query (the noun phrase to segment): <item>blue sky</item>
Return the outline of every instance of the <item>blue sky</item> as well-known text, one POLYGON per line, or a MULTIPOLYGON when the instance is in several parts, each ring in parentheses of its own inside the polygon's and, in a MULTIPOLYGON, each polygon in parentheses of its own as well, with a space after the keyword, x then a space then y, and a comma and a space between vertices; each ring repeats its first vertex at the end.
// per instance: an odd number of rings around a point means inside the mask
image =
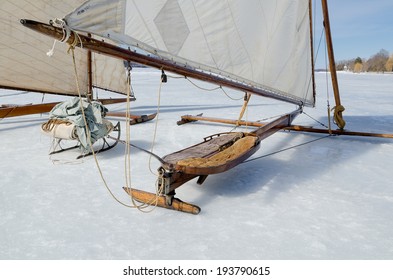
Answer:
MULTIPOLYGON (((330 19, 335 57, 336 61, 359 57, 368 59, 382 49, 386 49, 391 55, 393 52, 393 0, 328 0, 330 19)), ((322 3, 318 0, 315 2, 318 13, 316 20, 316 25, 322 26, 322 20, 320 12, 322 3)), ((317 61, 317 67, 323 67, 325 62, 323 49, 320 49, 317 61)), ((316 28, 316 33, 315 37, 319 38, 321 34, 320 28, 316 28)))

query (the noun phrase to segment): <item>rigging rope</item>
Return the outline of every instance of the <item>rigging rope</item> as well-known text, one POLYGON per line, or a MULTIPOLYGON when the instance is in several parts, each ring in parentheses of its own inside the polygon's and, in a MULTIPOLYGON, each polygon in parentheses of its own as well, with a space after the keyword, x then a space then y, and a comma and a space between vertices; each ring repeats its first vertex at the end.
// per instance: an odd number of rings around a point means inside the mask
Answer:
POLYGON ((74 49, 75 48, 70 46, 72 57, 73 62, 75 79, 81 106, 81 110, 86 129, 88 144, 90 145, 93 157, 95 161, 98 171, 103 182, 108 191, 113 198, 119 203, 127 207, 131 207, 130 206, 120 201, 113 193, 110 189, 103 174, 102 170, 98 161, 94 150, 92 146, 90 135, 90 131, 89 131, 87 122, 85 114, 82 103, 82 97, 80 89, 79 80, 77 70, 75 56, 74 49))
MULTIPOLYGON (((331 133, 331 115, 330 102, 330 98, 328 82, 328 72, 327 70, 325 75, 326 87, 326 98, 327 106, 328 124, 328 128, 330 135, 331 133)), ((326 68, 328 63, 327 52, 327 48, 326 41, 324 41, 325 56, 325 66, 326 68)), ((324 28, 322 34, 323 34, 325 30, 324 28)))
MULTIPOLYGON (((131 188, 131 156, 129 142, 130 144, 130 125, 128 125, 130 121, 130 102, 129 97, 130 95, 128 94, 129 90, 129 88, 127 93, 126 108, 126 114, 125 118, 126 128, 126 141, 125 150, 124 165, 125 185, 127 188, 131 188)), ((131 67, 130 65, 127 69, 127 87, 128 89, 131 82, 131 67)), ((132 203, 134 206, 136 205, 132 195, 130 195, 132 203)))
POLYGON ((303 111, 303 115, 304 114, 313 120, 317 123, 326 128, 330 128, 328 126, 314 118, 310 115, 303 111))
POLYGON ((152 174, 158 177, 160 175, 156 173, 151 169, 151 160, 153 156, 154 153, 153 153, 156 140, 160 112, 161 96, 162 84, 167 82, 167 75, 165 74, 163 70, 162 69, 162 74, 161 76, 157 94, 157 111, 154 129, 153 133, 152 144, 151 142, 149 161, 149 169, 152 174))
POLYGON ((126 186, 131 192, 129 193, 133 207, 144 213, 150 212, 154 210, 157 205, 158 201, 158 193, 156 193, 156 198, 146 203, 140 203, 134 199, 132 194, 131 173, 131 152, 130 148, 134 145, 131 144, 130 130, 131 110, 130 106, 131 88, 131 70, 132 68, 130 64, 127 69, 128 70, 127 81, 127 89, 126 124, 125 159, 125 176, 126 186), (151 206, 155 206, 149 210, 143 210, 148 207, 151 206))
POLYGON ((243 97, 238 98, 234 98, 229 95, 222 86, 220 86, 212 88, 205 88, 198 85, 189 78, 186 76, 169 76, 168 74, 168 77, 176 79, 183 78, 184 78, 190 83, 197 88, 204 91, 210 91, 221 90, 229 99, 237 101, 243 99, 243 97))
POLYGON ((280 150, 263 155, 258 157, 252 158, 241 163, 240 164, 246 163, 257 160, 267 157, 283 152, 296 148, 302 146, 318 141, 324 139, 328 137, 334 136, 336 135, 330 134, 329 134, 309 141, 285 148, 280 150))
MULTIPOLYGON (((103 174, 102 168, 101 167, 99 163, 95 152, 92 146, 89 129, 87 129, 86 130, 88 142, 91 148, 92 155, 99 173, 102 181, 107 190, 113 199, 120 204, 126 207, 131 208, 135 208, 143 212, 148 212, 143 210, 145 208, 151 206, 151 204, 147 205, 143 203, 139 205, 138 206, 132 197, 133 205, 129 205, 119 200, 114 194, 109 187, 109 186, 103 174)), ((75 56, 74 49, 78 42, 74 43, 74 44, 70 46, 69 52, 70 51, 71 51, 74 70, 75 79, 78 92, 79 99, 81 100, 80 104, 82 105, 82 97, 79 84, 79 80, 77 70, 75 56)), ((84 121, 86 128, 88 128, 87 120, 84 112, 83 107, 81 109, 84 121)), ((76 40, 80 40, 80 38, 76 36, 76 40)))
MULTIPOLYGON (((63 19, 55 18, 54 20, 50 20, 50 24, 52 25, 56 25, 58 27, 62 28, 63 34, 62 39, 58 40, 55 39, 51 49, 46 53, 49 57, 53 56, 57 40, 58 41, 63 43, 66 42, 69 38, 70 36, 73 31, 68 27, 66 23, 63 19)), ((76 40, 77 39, 73 40, 76 41, 76 40)), ((75 35, 75 32, 74 33, 75 35)))

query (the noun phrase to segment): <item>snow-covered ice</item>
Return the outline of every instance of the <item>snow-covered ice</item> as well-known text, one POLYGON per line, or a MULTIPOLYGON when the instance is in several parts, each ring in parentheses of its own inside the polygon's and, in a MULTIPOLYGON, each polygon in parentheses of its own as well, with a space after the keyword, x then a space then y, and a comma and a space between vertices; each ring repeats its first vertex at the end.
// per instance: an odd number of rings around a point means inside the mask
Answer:
MULTIPOLYGON (((177 190, 177 197, 198 205, 203 209, 198 216, 158 208, 148 214, 122 206, 113 199, 104 185, 92 157, 75 162, 72 154, 61 155, 63 161, 55 162, 48 155, 52 140, 40 133, 40 125, 48 118, 45 114, 19 117, 0 120, 1 147, 0 212, 0 259, 336 259, 393 259, 393 174, 392 169, 393 139, 386 139, 320 135, 294 132, 279 132, 263 141, 260 150, 248 161, 225 173, 209 176, 201 187, 193 180, 177 190)), ((232 130, 233 126, 199 122, 176 126, 181 115, 202 113, 206 116, 236 119, 242 104, 242 93, 226 90, 227 96, 220 90, 211 92, 200 90, 184 79, 170 79, 162 88, 154 152, 161 156, 200 142, 204 137, 220 132, 232 130)), ((339 73, 339 82, 348 130, 354 130, 393 133, 393 74, 361 74, 339 73)), ((138 100, 131 105, 133 114, 147 114, 157 111, 160 71, 146 69, 134 69, 133 86, 138 100)), ((102 171, 110 189, 120 201, 131 205, 130 199, 122 189, 125 183, 124 146, 120 144, 113 149, 97 156, 102 171)), ((158 162, 139 150, 131 149, 131 185, 136 188, 153 191, 156 179, 154 173, 159 166, 158 162)), ((334 103, 331 88, 326 86, 326 73, 316 73, 318 97, 316 108, 307 108, 293 123, 319 126, 315 119, 327 125, 327 88, 332 108, 334 103)), ((295 106, 268 99, 253 96, 244 119, 255 121, 293 111, 295 106)), ((155 121, 131 127, 130 137, 133 143, 146 149, 151 147, 155 129, 155 121)), ((1 90, 1 104, 41 102, 42 95, 32 93, 15 95, 12 91, 1 90)), ((107 106, 110 110, 121 111, 125 108, 124 104, 107 106)), ((45 101, 61 100, 65 97, 45 95, 45 101)), ((121 120, 123 140, 125 137, 125 122, 121 120)), ((216 86, 197 82, 199 86, 211 88, 216 86)))

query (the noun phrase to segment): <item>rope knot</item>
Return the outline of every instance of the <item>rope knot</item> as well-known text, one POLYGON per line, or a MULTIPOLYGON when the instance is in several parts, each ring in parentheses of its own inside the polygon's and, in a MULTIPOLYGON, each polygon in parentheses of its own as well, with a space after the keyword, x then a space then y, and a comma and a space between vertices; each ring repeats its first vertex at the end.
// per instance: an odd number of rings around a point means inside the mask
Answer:
POLYGON ((72 43, 71 43, 67 52, 68 54, 71 48, 73 48, 74 49, 77 44, 80 43, 82 47, 82 42, 78 34, 74 31, 67 25, 66 21, 62 19, 57 18, 55 19, 50 21, 50 24, 57 27, 62 28, 63 34, 62 38, 60 40, 56 40, 55 38, 52 48, 46 53, 49 57, 53 56, 55 48, 56 42, 58 41, 62 43, 67 42, 71 35, 72 34, 74 35, 74 39, 72 43))
POLYGON ((345 109, 344 106, 340 105, 333 107, 332 110, 334 113, 334 123, 342 130, 343 130, 346 124, 346 123, 343 118, 342 113, 345 109))

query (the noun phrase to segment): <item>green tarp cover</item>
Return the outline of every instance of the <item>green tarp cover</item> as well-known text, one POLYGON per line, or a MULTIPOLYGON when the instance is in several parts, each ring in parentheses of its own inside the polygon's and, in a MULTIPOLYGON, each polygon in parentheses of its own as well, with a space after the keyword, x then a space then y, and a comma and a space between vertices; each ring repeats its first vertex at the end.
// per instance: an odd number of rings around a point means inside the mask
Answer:
POLYGON ((77 97, 72 99, 62 102, 58 104, 51 110, 50 114, 50 118, 60 119, 67 120, 75 124, 76 128, 76 132, 78 136, 78 139, 85 150, 91 150, 89 143, 87 139, 87 134, 86 127, 81 108, 83 107, 86 119, 87 125, 90 131, 90 135, 91 143, 95 143, 98 139, 102 138, 108 134, 108 129, 104 122, 104 117, 108 111, 100 102, 95 101, 89 102, 85 99, 81 99, 77 97))

